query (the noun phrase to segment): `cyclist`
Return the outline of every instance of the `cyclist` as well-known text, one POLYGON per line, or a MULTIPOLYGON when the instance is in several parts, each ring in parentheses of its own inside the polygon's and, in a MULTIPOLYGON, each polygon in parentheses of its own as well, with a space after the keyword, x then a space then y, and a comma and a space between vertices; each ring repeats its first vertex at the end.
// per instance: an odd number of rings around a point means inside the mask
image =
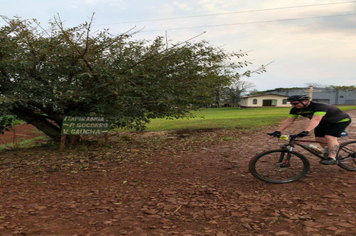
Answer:
POLYGON ((304 95, 294 95, 287 98, 287 101, 293 106, 288 117, 284 120, 279 128, 275 132, 268 134, 274 137, 280 137, 282 131, 292 124, 299 115, 309 118, 310 120, 308 124, 304 130, 297 135, 300 137, 304 137, 309 135, 312 130, 314 130, 315 140, 324 148, 326 159, 319 161, 325 165, 330 165, 337 164, 336 155, 339 148, 339 144, 337 139, 345 129, 351 122, 350 116, 336 107, 330 105, 311 101, 309 96, 304 95), (324 147, 322 143, 327 143, 324 147))

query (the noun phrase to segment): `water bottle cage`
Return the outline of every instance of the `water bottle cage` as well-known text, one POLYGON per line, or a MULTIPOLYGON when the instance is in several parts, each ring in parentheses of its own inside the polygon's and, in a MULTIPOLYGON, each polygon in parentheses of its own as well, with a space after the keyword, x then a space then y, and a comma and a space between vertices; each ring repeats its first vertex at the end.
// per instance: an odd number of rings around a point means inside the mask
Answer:
POLYGON ((312 147, 308 145, 303 145, 305 144, 301 145, 302 147, 315 154, 318 154, 319 155, 323 153, 322 151, 315 147, 312 147))

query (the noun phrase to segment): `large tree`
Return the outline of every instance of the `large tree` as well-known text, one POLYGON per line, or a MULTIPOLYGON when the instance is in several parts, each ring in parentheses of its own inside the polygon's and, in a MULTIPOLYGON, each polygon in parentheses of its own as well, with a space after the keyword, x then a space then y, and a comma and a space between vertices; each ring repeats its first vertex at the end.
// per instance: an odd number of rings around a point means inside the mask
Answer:
POLYGON ((154 41, 138 40, 131 40, 135 32, 130 31, 120 35, 111 35, 108 30, 95 33, 91 32, 92 19, 74 28, 65 28, 59 17, 50 22, 50 29, 43 29, 36 20, 23 20, 19 18, 10 19, 3 17, 7 24, 0 29, 0 111, 4 114, 13 115, 35 126, 56 141, 60 141, 60 131, 64 116, 77 116, 100 115, 108 117, 117 125, 141 128, 151 119, 166 117, 177 118, 189 116, 190 109, 198 109, 211 101, 212 94, 217 87, 229 84, 231 80, 240 76, 236 71, 244 66, 246 62, 230 63, 226 70, 226 62, 234 57, 244 57, 244 53, 227 53, 220 48, 213 47, 204 41, 194 43, 188 40, 168 47, 163 38, 158 36, 154 41))

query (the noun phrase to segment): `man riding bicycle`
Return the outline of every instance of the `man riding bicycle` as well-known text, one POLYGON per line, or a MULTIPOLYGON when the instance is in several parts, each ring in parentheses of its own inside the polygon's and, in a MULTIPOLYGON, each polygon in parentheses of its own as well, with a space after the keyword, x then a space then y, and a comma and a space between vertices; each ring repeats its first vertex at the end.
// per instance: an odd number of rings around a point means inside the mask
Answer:
POLYGON ((276 137, 280 137, 282 131, 292 124, 299 115, 309 118, 310 121, 305 129, 297 135, 300 137, 308 136, 311 131, 314 129, 315 139, 325 150, 326 159, 319 162, 325 165, 330 165, 337 164, 336 157, 339 148, 339 144, 337 139, 345 129, 351 122, 350 116, 336 107, 327 104, 312 102, 308 96, 304 95, 294 95, 287 98, 287 100, 293 107, 290 111, 288 118, 285 119, 277 130, 269 135, 276 137))

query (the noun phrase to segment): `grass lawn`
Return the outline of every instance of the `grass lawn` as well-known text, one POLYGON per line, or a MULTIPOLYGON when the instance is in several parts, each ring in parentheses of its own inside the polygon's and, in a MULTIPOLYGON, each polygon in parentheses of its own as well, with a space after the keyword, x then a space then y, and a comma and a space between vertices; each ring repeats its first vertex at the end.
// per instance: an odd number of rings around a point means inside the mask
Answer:
MULTIPOLYGON (((224 128, 235 128, 237 127, 241 129, 254 129, 261 126, 270 125, 281 121, 286 118, 289 112, 290 108, 260 108, 240 109, 233 107, 227 108, 206 108, 192 113, 196 116, 195 118, 174 120, 160 119, 153 119, 150 124, 147 125, 147 131, 173 130, 188 129, 224 128)), ((347 110, 356 109, 356 106, 340 106, 340 110, 347 110)))
POLYGON ((237 127, 247 129, 254 129, 255 127, 272 124, 286 118, 289 108, 257 108, 249 109, 227 108, 206 108, 192 113, 196 116, 195 118, 174 120, 160 119, 153 119, 150 124, 147 125, 147 131, 171 130, 190 129, 222 128, 235 128, 237 127))

